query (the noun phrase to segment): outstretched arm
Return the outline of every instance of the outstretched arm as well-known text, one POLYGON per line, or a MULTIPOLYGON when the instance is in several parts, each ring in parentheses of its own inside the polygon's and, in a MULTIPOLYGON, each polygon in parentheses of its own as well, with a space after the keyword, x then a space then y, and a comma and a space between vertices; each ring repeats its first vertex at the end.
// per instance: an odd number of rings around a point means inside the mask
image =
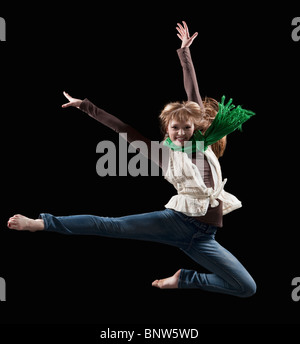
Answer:
MULTIPOLYGON (((85 112, 90 116, 113 130, 118 133, 123 132, 127 132, 129 126, 120 120, 116 117, 97 107, 87 99, 82 100, 71 97, 67 92, 63 92, 64 96, 70 101, 62 105, 63 108, 71 107, 75 107, 85 112)), ((127 138, 132 141, 136 140, 134 129, 130 128, 132 129, 132 135, 127 138)))
MULTIPOLYGON (((163 161, 159 156, 151 155, 152 146, 158 145, 157 152, 159 148, 168 152, 168 148, 155 142, 154 143, 150 140, 142 135, 136 130, 113 115, 99 108, 87 99, 82 100, 71 97, 68 93, 64 92, 64 96, 68 99, 69 102, 62 105, 63 108, 71 107, 75 107, 81 110, 86 113, 90 116, 111 129, 118 133, 125 133, 127 134, 126 138, 129 143, 133 143, 135 141, 141 141, 145 142, 148 148, 147 152, 140 152, 144 155, 149 159, 150 159, 164 170, 167 166, 167 160, 163 161)), ((134 144, 132 145, 136 148, 134 144)))
POLYGON ((195 33, 190 37, 188 28, 186 23, 183 20, 183 26, 178 23, 176 28, 178 32, 177 36, 182 40, 181 48, 177 50, 178 55, 183 69, 184 87, 187 94, 188 100, 196 102, 200 105, 201 108, 204 108, 202 100, 199 91, 197 79, 190 52, 189 48, 195 38, 197 37, 198 33, 195 33))

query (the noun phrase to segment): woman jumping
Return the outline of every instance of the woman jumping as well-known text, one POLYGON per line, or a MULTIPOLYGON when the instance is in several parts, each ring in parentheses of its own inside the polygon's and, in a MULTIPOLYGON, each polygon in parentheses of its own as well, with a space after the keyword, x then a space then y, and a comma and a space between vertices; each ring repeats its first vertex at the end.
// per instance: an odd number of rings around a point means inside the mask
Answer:
POLYGON ((166 209, 148 213, 118 217, 104 217, 89 215, 63 216, 57 217, 47 213, 40 214, 38 219, 31 219, 21 215, 15 215, 8 220, 8 227, 12 229, 35 231, 41 230, 73 235, 90 235, 151 241, 171 245, 179 248, 196 262, 207 269, 211 273, 203 273, 181 268, 171 277, 154 281, 152 285, 161 289, 172 288, 192 288, 250 298, 256 291, 256 285, 252 277, 238 260, 215 240, 217 229, 223 226, 222 216, 242 206, 241 202, 234 196, 225 191, 218 157, 223 155, 226 144, 226 135, 237 129, 255 113, 233 105, 230 99, 226 104, 224 96, 219 103, 211 98, 201 99, 189 48, 198 33, 190 37, 187 25, 183 22, 177 26, 178 36, 182 42, 181 47, 177 51, 183 70, 184 84, 188 99, 187 101, 170 103, 165 106, 159 117, 164 137, 163 145, 159 147, 162 151, 161 157, 151 156, 151 141, 114 116, 97 107, 87 99, 76 99, 63 92, 69 102, 63 105, 62 108, 77 107, 95 119, 118 133, 126 133, 127 140, 133 143, 137 140, 145 142, 149 149, 147 157, 160 166, 166 180, 173 184, 178 193, 165 205, 166 209))

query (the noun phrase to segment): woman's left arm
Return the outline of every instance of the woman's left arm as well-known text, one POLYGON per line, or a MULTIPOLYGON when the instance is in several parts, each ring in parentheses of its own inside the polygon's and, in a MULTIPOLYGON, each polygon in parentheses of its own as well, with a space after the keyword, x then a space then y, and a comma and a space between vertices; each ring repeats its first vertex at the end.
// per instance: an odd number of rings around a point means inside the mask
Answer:
POLYGON ((183 69, 184 87, 187 94, 188 100, 196 102, 203 108, 203 104, 199 90, 197 79, 194 67, 189 48, 195 38, 197 37, 198 33, 195 33, 190 37, 188 28, 186 23, 183 20, 183 26, 178 23, 176 28, 178 32, 177 36, 182 40, 181 48, 177 50, 178 55, 183 69))

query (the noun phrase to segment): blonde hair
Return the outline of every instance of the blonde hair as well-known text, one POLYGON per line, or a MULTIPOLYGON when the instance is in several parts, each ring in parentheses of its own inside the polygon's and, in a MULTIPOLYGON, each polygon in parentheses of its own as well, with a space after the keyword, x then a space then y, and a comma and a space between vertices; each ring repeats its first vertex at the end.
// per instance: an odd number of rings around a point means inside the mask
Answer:
MULTIPOLYGON (((194 130, 201 130, 203 135, 214 119, 218 111, 218 103, 214 98, 205 97, 203 102, 204 108, 201 108, 198 103, 191 101, 176 102, 172 102, 166 105, 159 116, 161 130, 165 140, 168 137, 167 130, 169 122, 174 119, 181 121, 185 121, 190 120, 194 123, 194 130)), ((210 146, 217 157, 218 158, 223 156, 226 145, 226 136, 221 139, 215 143, 210 146)))

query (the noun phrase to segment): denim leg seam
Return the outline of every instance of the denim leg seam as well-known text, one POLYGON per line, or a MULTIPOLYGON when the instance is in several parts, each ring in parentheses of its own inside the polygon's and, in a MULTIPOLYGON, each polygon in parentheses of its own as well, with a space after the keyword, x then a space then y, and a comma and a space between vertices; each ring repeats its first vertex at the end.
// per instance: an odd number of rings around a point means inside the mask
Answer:
MULTIPOLYGON (((203 257, 203 255, 202 258, 203 258, 209 262, 211 264, 217 267, 223 271, 223 273, 224 273, 235 281, 239 287, 240 292, 241 291, 244 291, 244 289, 237 279, 233 276, 228 273, 225 269, 219 267, 215 262, 211 260, 207 257, 203 257)), ((226 281, 233 289, 231 290, 237 290, 230 283, 226 281)), ((214 287, 222 289, 224 289, 224 288, 217 286, 214 285, 214 287)), ((201 252, 199 252, 201 255, 202 255, 201 252)), ((220 277, 219 274, 218 276, 220 277)), ((191 245, 190 246, 191 248, 191 245)))
POLYGON ((192 245, 194 240, 197 235, 197 233, 195 233, 192 237, 192 238, 189 244, 187 249, 185 250, 188 251, 189 251, 192 245))

